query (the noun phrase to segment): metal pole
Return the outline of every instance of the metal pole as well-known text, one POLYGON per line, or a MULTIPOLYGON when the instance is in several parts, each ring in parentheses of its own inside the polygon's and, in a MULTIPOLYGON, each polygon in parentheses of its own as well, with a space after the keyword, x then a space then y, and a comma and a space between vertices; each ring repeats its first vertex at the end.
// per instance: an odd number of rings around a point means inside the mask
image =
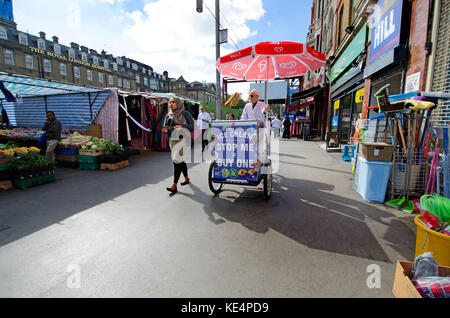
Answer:
MULTIPOLYGON (((216 28, 216 62, 220 57, 220 37, 219 39, 220 33, 220 2, 221 1, 217 0, 215 2, 215 6, 216 28)), ((220 73, 217 69, 216 72, 216 117, 217 121, 222 119, 221 108, 222 101, 221 100, 221 84, 220 82, 221 78, 220 73)))

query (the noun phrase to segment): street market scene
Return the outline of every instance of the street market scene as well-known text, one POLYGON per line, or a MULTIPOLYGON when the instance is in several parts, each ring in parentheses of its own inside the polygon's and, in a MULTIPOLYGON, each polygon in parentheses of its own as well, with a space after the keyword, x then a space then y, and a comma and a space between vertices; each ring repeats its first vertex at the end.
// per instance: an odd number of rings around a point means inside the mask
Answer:
MULTIPOLYGON (((258 0, 236 1, 205 0, 109 1, 52 2, 55 10, 45 10, 46 5, 20 0, 1 0, 0 13, 0 298, 292 298, 450 298, 450 170, 449 166, 450 84, 449 33, 450 1, 440 0, 258 0), (108 15, 108 27, 97 15, 108 15), (45 32, 60 33, 50 39, 45 32)), ((179 312, 199 310, 182 307, 179 312)))

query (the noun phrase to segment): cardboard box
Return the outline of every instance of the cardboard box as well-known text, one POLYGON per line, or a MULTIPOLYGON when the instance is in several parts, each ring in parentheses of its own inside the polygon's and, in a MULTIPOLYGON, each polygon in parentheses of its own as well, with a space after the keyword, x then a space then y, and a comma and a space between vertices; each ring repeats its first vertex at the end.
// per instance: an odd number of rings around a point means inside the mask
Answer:
POLYGON ((88 135, 93 137, 102 138, 102 126, 97 124, 90 124, 89 127, 88 131, 88 135))
POLYGON ((394 150, 394 146, 386 143, 371 143, 365 142, 361 144, 360 154, 363 158, 369 161, 378 161, 391 162, 393 157, 394 150))
MULTIPOLYGON (((393 289, 393 293, 396 298, 422 298, 422 297, 413 284, 410 279, 409 276, 411 273, 412 268, 414 264, 413 262, 409 262, 397 261, 396 269, 394 279, 393 289)), ((448 267, 439 266, 439 276, 446 276, 450 275, 450 268, 448 267)))

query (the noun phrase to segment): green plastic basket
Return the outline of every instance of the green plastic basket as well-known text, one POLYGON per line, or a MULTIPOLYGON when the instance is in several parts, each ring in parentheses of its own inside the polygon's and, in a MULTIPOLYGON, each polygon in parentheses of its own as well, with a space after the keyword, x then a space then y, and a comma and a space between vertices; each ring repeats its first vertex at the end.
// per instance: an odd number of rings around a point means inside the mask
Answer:
POLYGON ((22 190, 25 190, 32 187, 38 186, 56 181, 56 175, 54 174, 49 174, 51 175, 37 176, 30 178, 20 179, 16 179, 12 182, 16 187, 22 190))
POLYGON ((79 162, 84 164, 85 163, 99 163, 101 159, 101 156, 90 156, 80 155, 78 158, 78 160, 79 162))
POLYGON ((80 162, 80 170, 99 170, 100 168, 100 163, 84 163, 80 162))

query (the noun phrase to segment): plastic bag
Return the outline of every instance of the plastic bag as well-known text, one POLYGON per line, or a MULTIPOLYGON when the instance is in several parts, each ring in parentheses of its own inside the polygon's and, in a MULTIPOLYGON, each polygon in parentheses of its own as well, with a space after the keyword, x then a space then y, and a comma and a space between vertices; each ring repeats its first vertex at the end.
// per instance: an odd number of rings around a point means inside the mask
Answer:
POLYGON ((439 276, 435 277, 422 277, 417 280, 413 280, 412 282, 421 296, 424 298, 450 298, 450 277, 442 277, 439 276))
POLYGON ((432 277, 439 276, 439 267, 436 261, 432 256, 433 253, 427 252, 421 255, 420 255, 415 259, 413 267, 411 272, 413 276, 412 280, 417 280, 423 277, 432 277))

